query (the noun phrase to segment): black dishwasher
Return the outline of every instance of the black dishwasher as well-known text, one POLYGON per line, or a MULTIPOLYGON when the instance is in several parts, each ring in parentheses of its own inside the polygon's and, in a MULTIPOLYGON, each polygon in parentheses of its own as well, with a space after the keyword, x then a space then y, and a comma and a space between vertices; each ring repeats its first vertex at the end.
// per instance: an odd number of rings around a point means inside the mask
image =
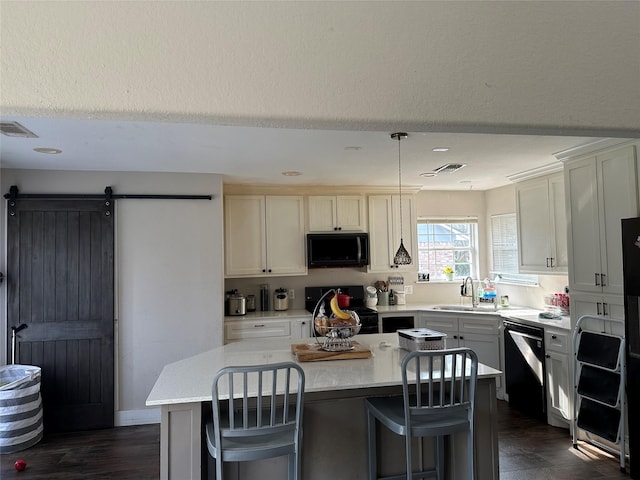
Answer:
POLYGON ((546 383, 544 341, 544 329, 509 321, 504 321, 505 384, 510 406, 530 416, 545 422, 547 421, 546 408, 546 383))

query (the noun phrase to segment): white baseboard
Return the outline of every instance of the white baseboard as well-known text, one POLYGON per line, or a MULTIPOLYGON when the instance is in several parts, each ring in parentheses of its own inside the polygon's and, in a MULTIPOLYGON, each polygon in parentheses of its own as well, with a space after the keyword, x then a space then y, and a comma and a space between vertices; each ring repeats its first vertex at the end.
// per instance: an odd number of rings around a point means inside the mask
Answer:
POLYGON ((161 419, 161 409, 159 408, 154 408, 135 410, 119 411, 115 412, 115 426, 122 426, 143 425, 160 423, 161 419))

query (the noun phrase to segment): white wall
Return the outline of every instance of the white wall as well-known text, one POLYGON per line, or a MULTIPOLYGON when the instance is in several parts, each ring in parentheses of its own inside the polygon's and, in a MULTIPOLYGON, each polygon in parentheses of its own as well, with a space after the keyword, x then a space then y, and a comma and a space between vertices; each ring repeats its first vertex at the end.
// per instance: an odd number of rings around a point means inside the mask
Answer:
POLYGON ((116 200, 116 302, 117 334, 116 345, 117 373, 116 424, 127 424, 159 421, 159 410, 145 408, 146 398, 164 365, 222 345, 223 286, 222 183, 219 175, 195 174, 109 172, 74 172, 23 170, 2 170, 2 191, 6 193, 11 185, 17 185, 22 193, 102 193, 107 185, 112 186, 115 194, 212 194, 214 200, 116 200))

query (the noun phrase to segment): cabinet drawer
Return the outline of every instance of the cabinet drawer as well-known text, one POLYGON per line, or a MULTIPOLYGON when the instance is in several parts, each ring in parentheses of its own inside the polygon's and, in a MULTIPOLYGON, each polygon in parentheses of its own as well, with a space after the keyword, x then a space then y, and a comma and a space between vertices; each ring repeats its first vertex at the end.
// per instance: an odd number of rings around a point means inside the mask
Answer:
POLYGON ((271 337, 289 337, 291 334, 290 321, 286 320, 279 320, 275 321, 240 321, 232 323, 227 323, 225 326, 227 340, 258 338, 271 337))
POLYGON ((499 321, 495 319, 480 321, 476 319, 468 318, 460 318, 459 323, 459 328, 461 333, 472 333, 490 335, 499 335, 499 321))
POLYGON ((568 332, 553 330, 545 329, 545 349, 551 350, 562 353, 569 353, 569 346, 570 336, 568 332))

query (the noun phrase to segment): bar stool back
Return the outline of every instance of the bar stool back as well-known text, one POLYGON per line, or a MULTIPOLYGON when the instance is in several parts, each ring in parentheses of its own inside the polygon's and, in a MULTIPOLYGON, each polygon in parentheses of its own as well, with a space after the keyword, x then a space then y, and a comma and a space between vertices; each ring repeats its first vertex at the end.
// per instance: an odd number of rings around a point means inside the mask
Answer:
POLYGON ((277 364, 222 368, 214 377, 212 391, 213 420, 206 424, 206 439, 208 452, 216 461, 216 480, 223 480, 223 462, 250 461, 288 455, 288 480, 296 480, 300 478, 301 467, 300 458, 302 438, 302 427, 304 384, 304 372, 296 363, 285 362, 277 364))
POLYGON ((444 480, 444 436, 467 431, 467 462, 468 480, 474 480, 474 426, 474 407, 478 362, 476 354, 467 347, 446 350, 428 351, 419 351, 408 353, 402 361, 403 396, 369 398, 365 400, 368 423, 369 480, 409 479, 435 477, 439 480, 444 480), (376 425, 377 421, 398 435, 405 436, 406 452, 406 474, 378 478, 377 465, 376 425), (426 470, 412 473, 412 437, 434 437, 435 468, 426 470))

